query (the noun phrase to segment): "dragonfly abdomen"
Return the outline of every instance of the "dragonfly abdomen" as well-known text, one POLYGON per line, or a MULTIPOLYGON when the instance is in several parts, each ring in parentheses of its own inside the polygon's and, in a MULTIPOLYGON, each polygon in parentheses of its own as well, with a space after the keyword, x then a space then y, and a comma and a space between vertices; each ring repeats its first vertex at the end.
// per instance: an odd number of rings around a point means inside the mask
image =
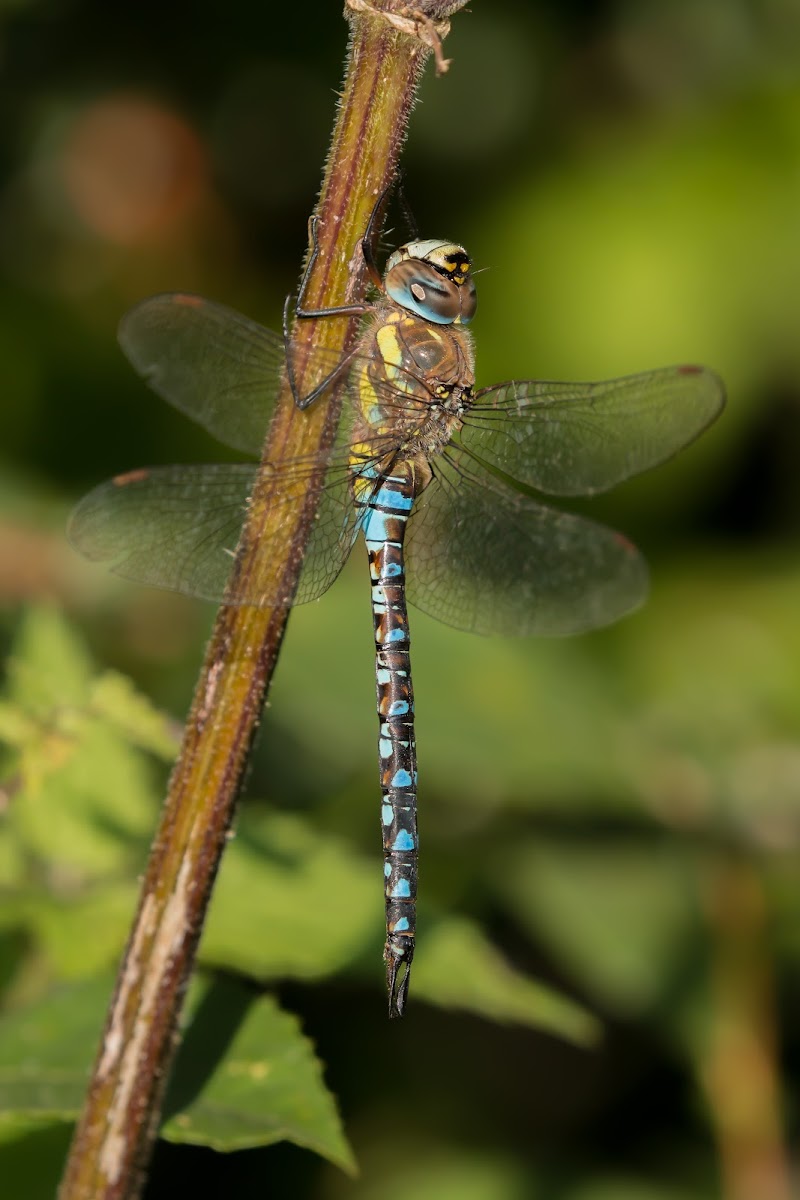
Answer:
POLYGON ((367 503, 363 523, 369 557, 376 656, 376 674, 381 792, 381 818, 384 853, 386 924, 385 958, 390 1015, 401 1015, 406 999, 415 942, 417 877, 417 771, 414 729, 414 705, 404 571, 403 548, 406 526, 414 497, 413 470, 400 470, 396 475, 382 478, 367 503))

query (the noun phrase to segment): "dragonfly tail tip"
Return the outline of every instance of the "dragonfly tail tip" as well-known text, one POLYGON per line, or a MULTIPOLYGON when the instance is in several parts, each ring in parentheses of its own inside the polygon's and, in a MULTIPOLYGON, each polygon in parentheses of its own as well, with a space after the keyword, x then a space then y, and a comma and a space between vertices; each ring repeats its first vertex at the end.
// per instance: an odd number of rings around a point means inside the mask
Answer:
POLYGON ((387 959, 386 973, 389 1008, 389 1018, 402 1017, 406 1004, 410 979, 411 962, 407 959, 400 959, 391 954, 387 959))

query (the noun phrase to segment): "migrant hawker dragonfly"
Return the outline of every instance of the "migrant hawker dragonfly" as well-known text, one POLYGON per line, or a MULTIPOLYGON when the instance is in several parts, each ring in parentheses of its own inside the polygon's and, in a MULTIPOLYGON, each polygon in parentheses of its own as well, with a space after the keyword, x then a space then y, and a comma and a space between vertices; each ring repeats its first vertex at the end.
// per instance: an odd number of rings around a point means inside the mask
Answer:
MULTIPOLYGON (((284 480, 324 473, 324 483, 297 590, 291 597, 253 593, 244 579, 230 584, 232 561, 257 470, 256 465, 168 466, 130 472, 98 487, 81 501, 70 520, 70 539, 88 558, 112 562, 112 569, 126 578, 229 604, 269 606, 312 601, 332 584, 361 533, 369 556, 375 638, 386 916, 385 956, 390 1015, 400 1015, 405 1007, 415 943, 417 875, 417 774, 407 601, 449 625, 483 634, 563 636, 611 623, 640 605, 648 588, 645 564, 635 547, 621 535, 588 519, 548 506, 535 493, 572 498, 601 492, 670 458, 704 430, 724 406, 724 388, 712 371, 696 366, 676 366, 596 384, 513 381, 475 388, 473 344, 467 326, 475 312, 476 294, 469 256, 460 245, 435 240, 409 242, 390 256, 374 302, 297 315, 321 318, 362 311, 365 323, 355 353, 348 359, 346 396, 335 445, 323 455, 281 463, 284 480)), ((119 334, 123 351, 156 392, 232 448, 259 454, 286 370, 285 339, 233 311, 198 297, 170 293, 146 300, 124 317, 119 334)), ((304 367, 327 379, 342 375, 341 364, 320 348, 307 354, 304 367)))

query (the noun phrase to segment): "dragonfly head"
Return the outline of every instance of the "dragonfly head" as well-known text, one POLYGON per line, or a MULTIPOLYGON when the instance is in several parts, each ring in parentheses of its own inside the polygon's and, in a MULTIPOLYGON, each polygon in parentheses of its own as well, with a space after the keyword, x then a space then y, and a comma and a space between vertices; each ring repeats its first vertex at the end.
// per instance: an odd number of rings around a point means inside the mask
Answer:
POLYGON ((470 273, 472 262, 462 246, 439 240, 426 240, 407 243, 392 253, 387 262, 384 278, 384 286, 387 294, 395 303, 421 317, 437 324, 467 324, 474 316, 477 304, 476 287, 470 273))

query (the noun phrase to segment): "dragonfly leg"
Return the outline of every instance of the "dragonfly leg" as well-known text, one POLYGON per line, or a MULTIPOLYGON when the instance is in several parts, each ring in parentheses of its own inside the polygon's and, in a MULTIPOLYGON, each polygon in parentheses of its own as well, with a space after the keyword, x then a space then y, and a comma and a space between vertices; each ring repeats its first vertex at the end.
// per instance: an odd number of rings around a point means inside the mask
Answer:
MULTIPOLYGON (((294 309, 295 316, 300 319, 316 319, 334 316, 364 314, 371 306, 365 303, 348 304, 317 309, 308 309, 304 307, 304 299, 311 273, 318 257, 319 249, 317 233, 319 217, 315 214, 309 218, 309 239, 312 249, 303 275, 294 309)), ((383 281, 377 266, 376 255, 379 221, 383 214, 388 196, 395 184, 394 179, 381 193, 372 210, 365 233, 360 243, 361 253, 372 284, 379 290, 383 290, 383 281)), ((404 211, 413 223, 413 219, 403 199, 404 211)))
MULTIPOLYGON (((309 392, 302 396, 297 383, 293 351, 289 329, 289 316, 292 303, 291 294, 286 297, 283 316, 283 332, 288 380, 295 403, 301 410, 307 408, 330 386, 339 378, 352 359, 352 354, 345 356, 337 366, 318 384, 309 392)), ((338 306, 315 310, 305 309, 302 305, 310 274, 318 256, 317 217, 312 215, 309 222, 309 235, 312 245, 312 251, 305 269, 296 301, 294 305, 294 316, 299 319, 318 319, 334 316, 361 315, 369 310, 370 305, 362 303, 338 306)))
MULTIPOLYGON (((313 214, 309 221, 309 238, 311 245, 311 253, 304 271, 294 308, 294 314, 297 319, 321 319, 338 316, 362 315, 371 309, 371 304, 364 302, 334 306, 318 309, 304 308, 304 299, 311 273, 318 257, 319 247, 317 232, 319 218, 313 214)), ((287 372, 294 401, 299 408, 305 409, 327 389, 339 376, 352 359, 352 355, 348 356, 323 380, 309 393, 301 395, 297 384, 288 329, 288 320, 292 296, 287 296, 284 308, 283 332, 286 354, 287 372)), ((383 190, 372 210, 364 236, 359 244, 371 284, 379 290, 383 290, 383 281, 377 266, 375 253, 379 222, 384 210, 386 201, 394 182, 383 190)))
POLYGON ((419 229, 408 200, 405 191, 403 184, 404 176, 402 170, 398 169, 395 184, 397 193, 397 197, 402 213, 408 227, 411 242, 419 239, 419 229))
MULTIPOLYGON (((362 302, 316 309, 306 309, 303 302, 310 276, 317 259, 319 251, 317 233, 318 217, 314 214, 309 221, 309 238, 313 248, 304 272, 294 309, 295 316, 300 319, 316 319, 336 316, 364 314, 371 306, 362 302)), ((370 225, 360 244, 369 270, 373 259, 364 254, 364 243, 370 235, 370 225)), ((382 283, 378 275, 378 286, 382 283)))
POLYGON ((308 407, 333 384, 337 381, 348 368, 355 355, 355 349, 344 356, 328 375, 323 378, 312 390, 302 395, 296 379, 294 356, 289 331, 289 311, 291 303, 291 296, 287 296, 284 307, 283 322, 283 334, 285 349, 285 360, 288 380, 295 403, 301 410, 308 407))
POLYGON ((383 291, 383 280, 377 265, 377 249, 379 222, 384 213, 386 202, 391 191, 395 184, 394 179, 382 192, 378 198, 372 210, 364 236, 360 244, 362 254, 371 282, 378 290, 383 291))

